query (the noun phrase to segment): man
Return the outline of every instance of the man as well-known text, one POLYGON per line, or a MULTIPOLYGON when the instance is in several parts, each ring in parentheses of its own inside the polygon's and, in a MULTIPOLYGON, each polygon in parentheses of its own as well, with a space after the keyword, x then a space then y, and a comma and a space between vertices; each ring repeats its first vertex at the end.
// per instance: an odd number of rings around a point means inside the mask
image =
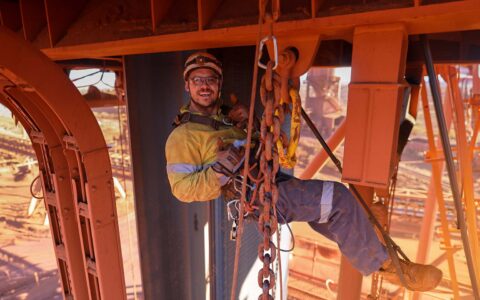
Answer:
MULTIPOLYGON (((222 112, 219 103, 223 76, 221 64, 215 57, 207 53, 198 52, 187 58, 184 71, 185 89, 190 96, 190 103, 181 109, 181 113, 176 121, 177 126, 170 135, 166 144, 167 172, 173 195, 182 202, 205 201, 216 199, 224 193, 233 174, 239 171, 242 160, 241 146, 245 142, 246 132, 231 123, 243 123, 248 117, 246 106, 235 105, 226 117, 222 112)), ((279 197, 276 207, 280 223, 296 221, 308 222, 313 229, 337 243, 341 251, 364 276, 379 270, 385 278, 400 285, 400 280, 385 248, 377 237, 363 210, 346 187, 338 182, 315 180, 302 180, 289 176, 279 176, 278 183, 279 197)), ((412 290, 425 291, 435 288, 442 278, 442 272, 433 266, 410 263, 402 261, 401 266, 409 286, 412 290)))

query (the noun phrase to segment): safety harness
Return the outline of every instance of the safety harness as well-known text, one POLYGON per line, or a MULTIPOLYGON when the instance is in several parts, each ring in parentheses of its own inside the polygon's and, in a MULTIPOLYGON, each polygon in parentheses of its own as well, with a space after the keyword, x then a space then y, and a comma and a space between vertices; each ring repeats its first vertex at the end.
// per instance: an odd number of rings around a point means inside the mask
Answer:
POLYGON ((176 117, 172 125, 175 127, 177 127, 182 124, 188 123, 189 122, 201 124, 209 126, 218 131, 222 126, 234 126, 233 122, 227 117, 223 117, 221 121, 217 120, 211 116, 200 115, 189 112, 185 112, 176 116, 176 117))

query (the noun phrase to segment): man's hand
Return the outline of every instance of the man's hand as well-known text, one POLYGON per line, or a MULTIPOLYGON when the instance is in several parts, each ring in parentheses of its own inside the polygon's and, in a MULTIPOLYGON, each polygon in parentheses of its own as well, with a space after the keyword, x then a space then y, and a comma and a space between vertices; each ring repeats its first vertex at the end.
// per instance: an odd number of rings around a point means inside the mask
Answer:
POLYGON ((244 129, 248 123, 249 109, 245 104, 240 103, 234 94, 230 95, 230 100, 233 105, 228 114, 229 119, 231 119, 235 125, 235 126, 239 128, 244 129))
POLYGON ((243 163, 244 159, 245 152, 243 147, 237 149, 234 145, 229 145, 225 147, 219 147, 217 154, 217 159, 216 163, 211 168, 216 172, 225 175, 229 177, 237 173, 237 172, 243 163))

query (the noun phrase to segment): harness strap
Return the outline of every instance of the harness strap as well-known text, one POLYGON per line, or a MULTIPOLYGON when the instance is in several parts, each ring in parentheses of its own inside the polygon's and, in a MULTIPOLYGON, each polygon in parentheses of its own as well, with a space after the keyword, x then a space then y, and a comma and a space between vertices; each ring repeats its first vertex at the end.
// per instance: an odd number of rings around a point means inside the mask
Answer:
POLYGON ((193 114, 189 112, 184 112, 184 113, 177 115, 173 124, 172 125, 176 127, 182 124, 190 122, 202 124, 209 126, 216 130, 217 130, 222 126, 232 126, 233 124, 226 121, 228 120, 219 121, 209 116, 208 116, 193 114))

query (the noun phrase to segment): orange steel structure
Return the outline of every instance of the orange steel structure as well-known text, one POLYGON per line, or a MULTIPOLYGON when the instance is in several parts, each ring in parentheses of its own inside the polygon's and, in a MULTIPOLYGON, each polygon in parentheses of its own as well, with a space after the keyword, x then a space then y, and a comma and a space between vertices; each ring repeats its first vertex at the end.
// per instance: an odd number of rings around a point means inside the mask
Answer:
MULTIPOLYGON (((449 234, 450 230, 446 213, 446 207, 442 189, 442 175, 444 168, 444 164, 439 155, 442 153, 436 149, 441 148, 440 141, 435 142, 435 139, 428 101, 425 83, 422 82, 421 96, 427 136, 429 145, 429 150, 426 156, 432 165, 432 176, 428 192, 428 197, 425 202, 424 219, 420 234, 418 250, 416 260, 417 262, 426 263, 428 251, 430 250, 430 242, 433 238, 433 234, 435 222, 435 212, 438 205, 443 235, 445 251, 446 251, 450 277, 452 281, 452 291, 455 299, 459 299, 459 293, 454 258, 455 249, 452 246, 451 238, 449 234)), ((451 107, 448 102, 450 101, 449 94, 446 95, 444 102, 446 124, 449 129, 452 121, 452 114, 451 107)), ((417 294, 414 298, 418 298, 417 294)))
MULTIPOLYGON (((65 299, 125 299, 126 295, 111 169, 106 146, 97 123, 84 99, 61 70, 90 65, 90 58, 99 68, 108 68, 106 62, 127 55, 255 45, 259 37, 268 33, 256 25, 259 3, 255 1, 213 0, 181 1, 163 0, 139 1, 130 0, 92 1, 25 0, 13 1, 0 0, 0 101, 12 111, 28 132, 38 159, 64 295, 65 299)), ((414 81, 421 82, 421 73, 411 73, 407 67, 419 66, 417 34, 430 34, 437 43, 433 55, 443 63, 480 62, 480 0, 453 1, 437 0, 365 1, 293 0, 280 2, 281 18, 271 26, 281 51, 288 47, 295 47, 300 53, 292 74, 300 75, 313 65, 323 66, 352 65, 347 118, 329 142, 334 149, 345 138, 345 147, 343 180, 360 186, 371 202, 375 191, 381 193, 389 188, 395 167, 398 162, 397 151, 401 110, 412 86, 411 103, 418 101, 418 86, 412 85, 405 78, 413 75, 414 81)), ((443 72, 449 88, 457 133, 457 155, 460 167, 471 246, 474 255, 476 276, 480 279, 480 259, 473 189, 471 162, 479 127, 478 115, 480 84, 477 76, 474 81, 474 95, 471 102, 476 120, 473 140, 467 141, 464 113, 465 107, 460 96, 456 70, 451 68, 443 72)), ((459 298, 445 211, 440 189, 441 161, 433 164, 432 185, 427 204, 426 224, 420 239, 427 249, 435 212, 434 193, 439 206, 454 297, 459 298)), ((356 299, 360 297, 361 276, 343 262, 338 293, 340 299, 356 299)), ((431 155, 440 158, 434 139, 429 113, 425 113, 431 155)), ((310 178, 327 158, 320 153, 301 177, 310 178)), ((113 105, 110 99, 97 101, 97 105, 113 105)), ((426 261, 426 253, 419 252, 418 261, 426 261)), ((422 87, 423 107, 427 108, 425 93, 422 87)))
POLYGON ((26 42, 21 40, 11 32, 0 27, 0 40, 2 40, 0 83, 1 88, 0 101, 14 112, 28 132, 38 158, 46 205, 50 220, 55 252, 65 298, 94 299, 121 299, 126 297, 117 219, 115 208, 111 166, 105 141, 94 116, 82 97, 60 68, 26 42), (56 82, 56 87, 52 89, 51 82, 56 82))

